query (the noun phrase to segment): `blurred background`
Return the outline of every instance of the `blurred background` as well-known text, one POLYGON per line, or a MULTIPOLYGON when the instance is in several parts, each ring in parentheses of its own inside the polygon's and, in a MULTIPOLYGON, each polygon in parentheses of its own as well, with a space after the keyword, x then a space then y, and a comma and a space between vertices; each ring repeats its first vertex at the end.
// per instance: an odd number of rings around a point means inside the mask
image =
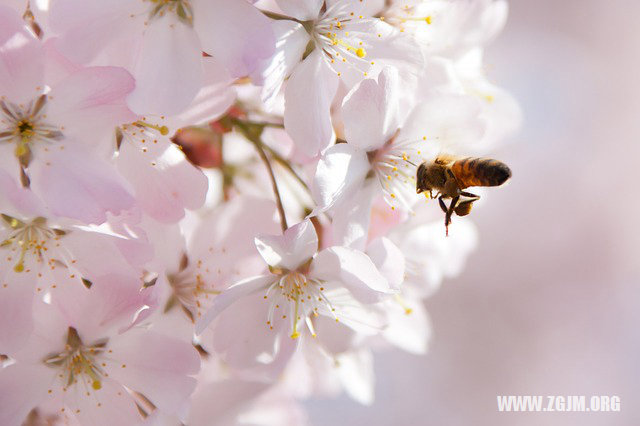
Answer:
POLYGON ((640 230, 636 222, 640 204, 636 182, 640 177, 640 7, 638 0, 540 0, 534 1, 512 0, 505 30, 485 51, 489 78, 511 92, 520 102, 526 122, 510 144, 494 154, 511 166, 514 174, 511 184, 490 195, 490 200, 471 216, 479 228, 480 243, 461 276, 445 282, 439 292, 425 303, 432 317, 434 333, 429 354, 423 358, 396 351, 376 354, 376 401, 373 407, 363 407, 345 397, 339 400, 314 401, 308 405, 313 424, 319 425, 640 425, 640 272, 639 261, 640 230), (612 395, 621 397, 620 413, 498 413, 495 395, 532 395, 588 395, 612 395))

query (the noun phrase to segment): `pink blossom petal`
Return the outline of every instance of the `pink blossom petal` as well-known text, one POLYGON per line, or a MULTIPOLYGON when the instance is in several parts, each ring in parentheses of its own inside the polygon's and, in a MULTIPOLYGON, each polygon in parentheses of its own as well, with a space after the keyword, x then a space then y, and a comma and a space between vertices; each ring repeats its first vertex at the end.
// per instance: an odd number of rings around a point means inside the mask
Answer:
POLYGON ((131 183, 134 188, 136 198, 145 212, 158 221, 166 223, 176 222, 183 217, 185 209, 193 210, 199 208, 204 203, 208 187, 207 177, 201 171, 186 160, 184 154, 174 145, 164 138, 159 138, 156 143, 145 143, 143 147, 136 141, 127 142, 122 144, 118 158, 118 167, 122 175, 131 183))
POLYGON ((367 181, 364 186, 355 195, 348 197, 344 197, 344 200, 333 208, 333 220, 331 229, 333 238, 333 244, 344 246, 359 250, 364 251, 369 237, 369 230, 372 213, 371 211, 375 195, 378 190, 376 181, 367 181))
POLYGON ((338 87, 338 77, 325 61, 322 53, 316 49, 300 64, 296 67, 288 81, 285 91, 285 109, 284 120, 285 128, 300 150, 309 157, 313 157, 330 144, 332 137, 332 129, 330 117, 330 107, 338 87), (314 84, 309 84, 310 80, 314 84))
POLYGON ((0 424, 5 425, 17 425, 21 424, 31 409, 37 406, 46 398, 47 392, 47 385, 51 378, 50 370, 46 366, 17 363, 16 364, 0 369, 0 424))
POLYGON ((187 108, 203 85, 202 57, 200 43, 196 33, 192 28, 185 24, 178 22, 170 16, 154 19, 145 32, 140 54, 133 72, 136 80, 136 87, 127 100, 132 110, 140 114, 176 114, 187 108))
MULTIPOLYGON (((35 271, 29 272, 15 273, 11 268, 5 273, 0 271, 0 352, 7 354, 11 354, 20 347, 25 344, 33 328, 32 309, 32 301, 34 297, 37 278, 35 271)), ((11 267, 4 262, 0 263, 2 268, 11 267)))
POLYGON ((353 90, 346 97, 343 104, 342 114, 345 136, 348 143, 366 151, 371 151, 382 147, 394 134, 400 126, 399 84, 397 71, 387 66, 378 76, 377 81, 373 79, 365 79, 353 90))
POLYGON ((29 33, 19 15, 11 9, 0 5, 0 93, 8 100, 14 103, 26 103, 42 93, 44 73, 43 49, 41 43, 29 33))
POLYGON ((118 213, 133 206, 134 200, 124 187, 124 183, 118 177, 110 166, 101 160, 89 155, 81 155, 76 151, 67 150, 63 151, 55 150, 47 155, 48 164, 41 164, 42 161, 34 162, 29 171, 32 180, 31 185, 32 189, 38 193, 54 214, 77 219, 86 223, 103 223, 106 219, 107 212, 118 213))
POLYGON ((133 78, 124 68, 114 67, 89 67, 80 69, 58 83, 52 88, 47 105, 48 120, 63 128, 63 134, 67 139, 74 138, 90 147, 96 144, 97 135, 111 135, 114 127, 121 123, 135 120, 135 115, 126 107, 125 98, 134 88, 135 83, 133 78))
POLYGON ((200 226, 196 229, 189 245, 189 253, 193 255, 193 261, 204 261, 211 256, 223 269, 235 267, 234 261, 238 259, 243 260, 250 255, 256 255, 255 240, 256 235, 277 233, 280 228, 275 220, 276 208, 274 201, 246 196, 239 196, 217 207, 210 215, 200 222, 200 226), (240 227, 234 225, 240 223, 244 225, 240 227), (217 258, 221 258, 221 262, 217 262, 217 258), (215 249, 215 255, 210 255, 215 249))
POLYGON ((253 72, 260 62, 273 54, 275 47, 275 37, 270 25, 270 20, 257 9, 243 0, 195 0, 193 2, 195 28, 199 35, 204 51, 223 63, 234 77, 246 76, 253 72))
POLYGON ((397 289, 404 280, 405 270, 405 259, 403 254, 397 246, 392 241, 385 237, 381 237, 374 240, 370 243, 366 251, 368 255, 381 273, 389 282, 392 288, 397 289))
POLYGON ((421 300, 402 296, 402 305, 394 301, 390 301, 387 310, 389 317, 389 322, 383 333, 386 340, 405 351, 415 354, 422 354, 426 353, 431 335, 431 325, 429 317, 425 308, 421 300))
POLYGON ((323 211, 328 209, 338 202, 356 196, 358 191, 362 187, 365 178, 370 169, 370 164, 366 152, 355 147, 350 144, 336 144, 325 151, 318 163, 312 187, 313 198, 317 205, 316 211, 323 211))
POLYGON ((449 95, 440 94, 431 96, 423 101, 414 109, 397 137, 398 141, 411 140, 418 140, 426 136, 426 141, 432 141, 431 148, 446 152, 457 153, 468 152, 469 147, 473 147, 475 142, 481 140, 484 133, 485 125, 480 118, 481 111, 479 105, 474 98, 460 95, 449 95))
POLYGON ((339 378, 347 393, 354 399, 364 405, 371 405, 374 400, 374 386, 375 378, 373 364, 373 355, 369 349, 361 349, 360 350, 338 357, 338 362, 340 366, 338 370, 339 378))
POLYGON ((80 336, 100 336, 117 329, 129 326, 133 321, 137 313, 147 302, 148 293, 142 290, 142 281, 135 276, 127 276, 115 273, 101 277, 92 278, 90 290, 81 286, 61 285, 52 290, 52 303, 59 311, 66 323, 76 328, 80 336))
POLYGON ((88 63, 99 54, 102 47, 107 45, 122 34, 127 34, 137 30, 141 32, 144 27, 142 15, 148 7, 142 2, 132 2, 128 0, 90 1, 84 0, 53 0, 50 5, 49 22, 54 32, 60 35, 54 42, 65 56, 78 63, 88 63))
MULTIPOLYGON (((274 321, 272 330, 267 323, 269 305, 263 298, 263 293, 255 293, 238 298, 234 304, 220 314, 213 326, 213 341, 211 345, 211 350, 218 354, 230 368, 255 379, 274 380, 280 375, 295 350, 300 339, 289 338, 291 322, 283 320, 274 321)), ((210 344, 203 343, 208 349, 210 344)))
POLYGON ((211 306, 204 316, 196 321, 195 332, 198 336, 203 333, 204 329, 226 309, 235 302, 244 297, 265 288, 274 281, 274 275, 265 275, 248 278, 233 285, 215 298, 211 306))
POLYGON ((27 215, 32 216, 45 216, 45 209, 41 202, 32 191, 27 188, 22 187, 18 182, 20 181, 18 176, 12 176, 3 169, 5 164, 10 164, 10 168, 18 168, 13 156, 13 146, 0 146, 0 203, 4 213, 13 216, 27 215), (2 160, 9 160, 6 163, 2 160))
POLYGON ((396 291, 389 286, 389 282, 380 273, 367 255, 359 251, 339 246, 335 246, 323 250, 315 257, 311 265, 310 277, 316 278, 327 281, 336 281, 344 284, 354 295, 357 299, 365 303, 373 303, 383 294, 391 294, 396 291))
POLYGON ((309 220, 305 220, 285 230, 284 235, 266 235, 255 238, 255 243, 258 250, 266 263, 273 267, 284 268, 290 270, 294 270, 312 258, 317 251, 318 247, 318 238, 313 224, 309 220))
POLYGON ((318 16, 321 8, 324 2, 323 0, 276 0, 276 2, 285 15, 295 18, 302 21, 315 20, 318 16))
POLYGON ((114 339, 109 347, 112 351, 111 356, 127 367, 117 368, 110 372, 110 378, 114 379, 132 389, 142 393, 164 412, 175 413, 179 411, 195 388, 196 380, 189 376, 197 373, 200 367, 200 360, 196 350, 187 342, 164 336, 154 332, 134 328, 114 339))
POLYGON ((259 70, 261 74, 260 78, 253 76, 254 84, 262 83, 262 100, 270 108, 274 103, 286 78, 290 75, 296 65, 300 63, 306 47, 310 40, 309 35, 301 24, 292 21, 284 20, 279 20, 272 24, 277 39, 276 44, 276 50, 273 56, 262 64, 263 69, 259 70))
POLYGON ((248 382, 236 380, 225 380, 227 381, 208 383, 201 383, 193 396, 189 414, 189 420, 188 424, 195 426, 207 426, 211 424, 211 419, 214 418, 222 424, 233 424, 237 415, 245 411, 247 404, 249 403, 268 388, 269 384, 254 382, 248 382), (217 402, 214 404, 211 403, 212 400, 217 402))
POLYGON ((78 384, 69 388, 64 395, 64 401, 70 412, 78 421, 80 425, 111 426, 118 424, 122 425, 129 424, 137 424, 143 419, 137 409, 133 399, 121 384, 109 378, 103 378, 101 382, 102 387, 90 395, 86 395, 86 387, 78 384))
POLYGON ((167 125, 171 128, 178 128, 184 125, 184 123, 199 124, 221 117, 235 102, 237 96, 235 88, 233 86, 233 79, 221 63, 212 57, 202 58, 202 62, 205 78, 204 85, 197 94, 190 106, 178 116, 174 117, 175 123, 171 123, 173 120, 169 117, 167 125))

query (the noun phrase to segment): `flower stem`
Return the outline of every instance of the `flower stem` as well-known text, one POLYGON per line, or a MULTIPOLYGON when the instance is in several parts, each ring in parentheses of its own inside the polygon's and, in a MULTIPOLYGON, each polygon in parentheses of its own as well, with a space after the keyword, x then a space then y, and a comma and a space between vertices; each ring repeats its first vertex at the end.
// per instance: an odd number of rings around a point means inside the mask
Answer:
POLYGON ((263 127, 258 127, 260 132, 252 132, 250 128, 239 120, 234 120, 234 124, 238 127, 243 134, 254 146, 258 154, 265 165, 269 175, 280 219, 282 231, 286 231, 288 228, 286 217, 280 193, 271 164, 265 152, 260 136, 263 127))

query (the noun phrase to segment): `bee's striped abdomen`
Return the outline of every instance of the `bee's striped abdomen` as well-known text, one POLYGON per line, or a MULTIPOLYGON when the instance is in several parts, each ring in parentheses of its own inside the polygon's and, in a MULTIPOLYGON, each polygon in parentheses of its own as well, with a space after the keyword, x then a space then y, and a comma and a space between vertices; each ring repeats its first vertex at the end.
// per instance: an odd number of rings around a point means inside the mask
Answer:
POLYGON ((473 186, 498 186, 502 184, 511 177, 511 171, 507 165, 499 161, 485 158, 476 158, 470 157, 456 161, 451 165, 451 169, 461 189, 473 186))

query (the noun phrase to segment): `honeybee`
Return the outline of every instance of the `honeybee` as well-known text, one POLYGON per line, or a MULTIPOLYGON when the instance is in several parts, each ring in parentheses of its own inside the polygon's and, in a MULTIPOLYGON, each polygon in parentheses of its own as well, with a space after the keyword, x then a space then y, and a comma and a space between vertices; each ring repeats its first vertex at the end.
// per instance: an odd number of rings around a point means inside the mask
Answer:
POLYGON ((469 157, 461 158, 446 154, 442 154, 432 161, 425 161, 418 166, 416 178, 416 193, 428 192, 433 199, 433 191, 437 191, 436 196, 440 206, 445 214, 445 223, 446 235, 448 235, 448 229, 453 213, 459 216, 465 216, 470 213, 473 203, 481 197, 463 190, 469 187, 476 186, 500 186, 510 178, 512 174, 508 166, 501 162, 493 159, 469 157), (445 204, 444 199, 451 199, 449 206, 445 204))

